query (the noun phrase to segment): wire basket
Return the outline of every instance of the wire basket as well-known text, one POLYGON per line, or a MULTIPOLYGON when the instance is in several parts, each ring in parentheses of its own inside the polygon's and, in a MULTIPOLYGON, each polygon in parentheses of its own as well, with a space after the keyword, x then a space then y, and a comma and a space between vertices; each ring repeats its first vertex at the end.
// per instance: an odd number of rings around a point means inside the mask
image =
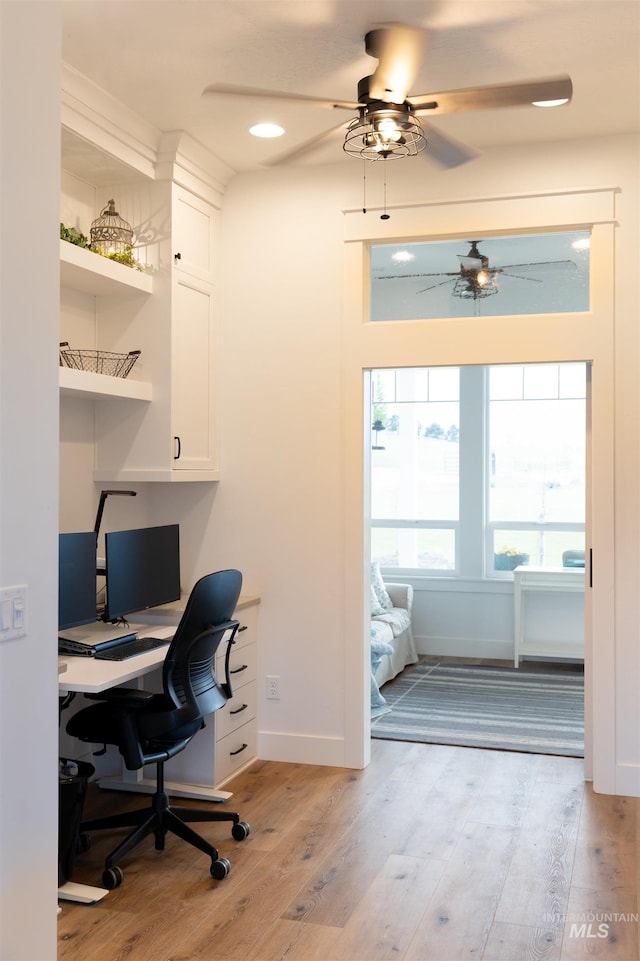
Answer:
POLYGON ((141 352, 139 349, 125 353, 119 353, 93 349, 70 349, 68 342, 61 342, 60 347, 60 365, 76 369, 123 378, 127 377, 133 367, 141 352))

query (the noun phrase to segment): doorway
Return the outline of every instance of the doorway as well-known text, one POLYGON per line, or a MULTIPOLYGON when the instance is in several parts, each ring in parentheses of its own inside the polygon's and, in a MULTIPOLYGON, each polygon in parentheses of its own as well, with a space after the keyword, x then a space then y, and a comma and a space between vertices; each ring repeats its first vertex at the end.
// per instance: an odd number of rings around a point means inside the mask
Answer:
MULTIPOLYGON (((499 682, 522 686, 524 673, 537 672, 531 683, 544 699, 546 686, 555 686, 554 673, 565 671, 570 714, 558 704, 555 726, 548 717, 549 753, 557 749, 579 754, 582 737, 581 662, 584 655, 584 614, 587 364, 567 362, 456 368, 373 369, 370 375, 371 450, 364 487, 370 487, 372 559, 389 583, 408 582, 413 595, 412 616, 415 649, 404 654, 407 664, 419 654, 421 666, 407 669, 386 688, 398 715, 373 720, 374 735, 413 739, 449 738, 444 743, 458 743, 471 702, 464 696, 473 672, 460 666, 475 663, 478 686, 490 698, 500 693, 495 667, 503 673, 499 682), (458 692, 461 715, 451 730, 434 708, 432 733, 417 695, 437 680, 458 692), (514 660, 514 636, 522 638, 520 657, 514 660), (457 665, 427 672, 439 662, 457 665)), ((545 745, 532 719, 529 743, 524 730, 516 744, 545 745)), ((509 699, 496 699, 508 709, 500 724, 509 726, 509 699)), ((513 727, 526 727, 524 706, 513 727)), ((376 674, 388 681, 390 672, 384 663, 376 674)), ((395 651, 390 657, 396 671, 402 668, 395 651)), ((505 727, 504 747, 513 739, 505 727)), ((477 732, 468 727, 472 746, 477 732)))

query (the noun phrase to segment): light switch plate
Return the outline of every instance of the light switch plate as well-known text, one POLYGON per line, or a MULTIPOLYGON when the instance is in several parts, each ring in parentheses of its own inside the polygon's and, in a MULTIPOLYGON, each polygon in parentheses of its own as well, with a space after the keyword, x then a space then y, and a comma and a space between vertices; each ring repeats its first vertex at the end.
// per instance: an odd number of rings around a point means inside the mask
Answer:
POLYGON ((15 585, 8 587, 0 588, 0 641, 14 640, 26 636, 27 630, 27 585, 15 585))

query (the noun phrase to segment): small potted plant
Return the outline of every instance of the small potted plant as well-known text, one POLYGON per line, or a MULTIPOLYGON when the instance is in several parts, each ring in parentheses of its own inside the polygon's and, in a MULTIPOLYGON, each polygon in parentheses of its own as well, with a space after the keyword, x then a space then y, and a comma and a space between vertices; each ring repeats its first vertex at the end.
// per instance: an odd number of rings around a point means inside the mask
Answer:
POLYGON ((504 546, 494 554, 494 570, 506 570, 511 571, 519 566, 529 564, 529 554, 521 552, 515 547, 504 546))

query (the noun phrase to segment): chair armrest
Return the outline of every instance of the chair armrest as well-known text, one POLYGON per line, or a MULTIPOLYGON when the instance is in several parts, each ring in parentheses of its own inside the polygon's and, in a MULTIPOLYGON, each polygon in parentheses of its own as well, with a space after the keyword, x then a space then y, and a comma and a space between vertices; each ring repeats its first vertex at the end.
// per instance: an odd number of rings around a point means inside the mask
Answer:
POLYGON ((98 693, 85 693, 84 696, 88 699, 106 701, 122 705, 128 705, 132 707, 141 706, 149 702, 152 698, 156 696, 153 692, 143 690, 115 687, 110 688, 98 693))
POLYGON ((389 583, 385 582, 385 586, 394 607, 406 609, 411 615, 413 597, 413 589, 412 585, 403 583, 389 583))

